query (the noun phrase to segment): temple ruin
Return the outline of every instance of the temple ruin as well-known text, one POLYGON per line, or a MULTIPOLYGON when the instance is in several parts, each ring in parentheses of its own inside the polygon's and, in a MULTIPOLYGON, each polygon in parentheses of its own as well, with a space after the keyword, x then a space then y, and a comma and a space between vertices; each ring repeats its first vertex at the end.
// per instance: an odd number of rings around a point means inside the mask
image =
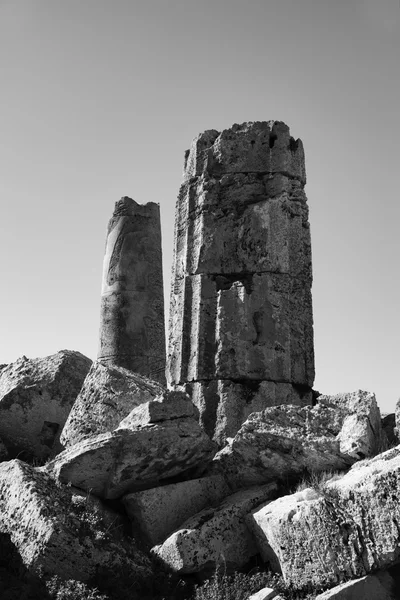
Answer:
POLYGON ((103 269, 101 308, 100 339, 98 358, 101 362, 126 368, 165 384, 165 332, 160 214, 159 205, 151 202, 142 206, 130 198, 124 197, 116 203, 114 212, 108 226, 106 246, 103 269))
POLYGON ((312 279, 311 247, 307 200, 304 190, 306 179, 303 143, 291 137, 288 127, 280 121, 243 123, 223 131, 208 130, 196 137, 185 156, 184 173, 176 208, 174 256, 169 326, 168 381, 174 387, 184 386, 199 409, 201 423, 209 435, 220 443, 234 434, 250 413, 278 404, 311 404, 314 373, 313 326, 311 291, 312 279))

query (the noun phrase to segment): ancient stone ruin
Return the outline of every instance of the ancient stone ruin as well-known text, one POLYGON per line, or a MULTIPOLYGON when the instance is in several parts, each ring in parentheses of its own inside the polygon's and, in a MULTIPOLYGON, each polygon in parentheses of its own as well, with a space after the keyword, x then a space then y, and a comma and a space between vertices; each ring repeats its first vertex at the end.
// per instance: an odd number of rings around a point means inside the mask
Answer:
POLYGON ((312 278, 310 233, 307 202, 304 187, 306 180, 303 146, 301 140, 293 140, 285 123, 271 121, 238 124, 220 133, 211 129, 195 138, 185 157, 184 173, 176 210, 175 241, 169 331, 168 380, 174 386, 185 384, 200 412, 202 424, 209 435, 221 443, 228 436, 233 436, 250 413, 273 405, 288 404, 309 405, 314 377, 313 326, 311 291, 312 278))
POLYGON ((152 203, 142 206, 126 196, 118 202, 109 225, 104 266, 99 359, 93 362, 79 353, 65 350, 41 359, 22 358, 0 368, 0 599, 167 600, 229 599, 252 600, 395 600, 400 598, 400 400, 395 413, 382 418, 374 394, 363 391, 326 396, 312 391, 314 376, 311 252, 302 143, 291 138, 287 126, 280 122, 238 124, 221 133, 209 130, 196 138, 186 156, 184 177, 177 205, 168 362, 169 390, 164 382, 165 350, 159 206, 152 203), (214 580, 197 590, 193 586, 212 576, 214 580), (226 576, 238 571, 242 574, 233 583, 226 576))
POLYGON ((161 382, 165 382, 165 339, 161 233, 159 205, 154 203, 140 205, 131 198, 124 197, 116 203, 114 212, 108 226, 107 238, 103 269, 101 309, 100 340, 98 358, 101 362, 126 368, 161 382))

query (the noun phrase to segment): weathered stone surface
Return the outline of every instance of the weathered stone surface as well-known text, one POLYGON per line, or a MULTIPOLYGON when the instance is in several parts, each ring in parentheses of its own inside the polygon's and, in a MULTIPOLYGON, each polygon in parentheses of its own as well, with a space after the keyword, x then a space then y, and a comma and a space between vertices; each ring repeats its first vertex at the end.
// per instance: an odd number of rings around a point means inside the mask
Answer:
POLYGON ((66 422, 60 438, 62 443, 66 448, 90 436, 114 430, 124 418, 137 406, 153 399, 162 394, 165 390, 162 385, 121 367, 107 365, 95 360, 85 380, 66 422))
POLYGON ((185 357, 183 348, 186 338, 175 340, 173 351, 177 358, 173 363, 181 371, 174 376, 175 383, 214 379, 265 380, 311 386, 314 374, 312 329, 309 325, 312 318, 311 295, 301 282, 286 275, 267 273, 257 273, 250 276, 237 276, 233 279, 225 276, 197 275, 185 279, 185 286, 190 288, 193 304, 185 307, 190 313, 187 324, 191 328, 190 355, 185 357))
POLYGON ((194 404, 198 407, 200 414, 200 423, 210 437, 222 445, 227 437, 231 437, 236 434, 245 420, 254 412, 262 411, 266 405, 273 406, 288 404, 303 406, 312 404, 312 396, 308 388, 298 387, 288 383, 276 383, 272 381, 254 381, 244 380, 240 383, 229 380, 215 380, 206 382, 197 382, 186 385, 194 404))
POLYGON ((0 464, 0 532, 10 534, 11 540, 18 550, 25 566, 34 573, 42 569, 44 574, 56 574, 65 579, 87 580, 94 575, 99 567, 113 570, 118 567, 128 569, 140 575, 152 575, 149 560, 136 547, 133 540, 124 543, 118 525, 119 516, 103 506, 98 500, 84 496, 78 491, 68 487, 58 486, 42 470, 37 470, 18 460, 13 460, 9 462, 0 464))
POLYGON ((341 584, 317 596, 315 600, 395 600, 396 596, 391 593, 382 583, 381 579, 375 575, 367 575, 367 576, 341 584))
POLYGON ((273 497, 277 489, 275 484, 268 485, 239 492, 228 497, 216 508, 205 509, 187 521, 162 544, 153 548, 153 553, 172 570, 179 573, 193 573, 212 568, 223 562, 227 568, 238 568, 244 565, 257 551, 253 538, 244 521, 244 517, 259 504, 273 497))
POLYGON ((20 456, 29 459, 33 457, 42 460, 62 449, 59 442, 61 431, 91 365, 91 361, 78 352, 63 350, 53 355, 42 358, 29 359, 23 357, 5 367, 0 373, 0 436, 12 457, 20 456))
POLYGON ((98 359, 108 364, 120 366, 165 383, 165 337, 161 234, 159 205, 154 203, 140 205, 130 198, 124 197, 116 203, 114 213, 109 223, 104 261, 101 308, 100 342, 98 359))
MULTIPOLYGON (((178 198, 176 214, 174 259, 170 311, 170 331, 168 365, 168 380, 174 387, 191 383, 196 387, 196 404, 200 409, 201 421, 207 420, 216 440, 221 443, 236 431, 247 415, 242 408, 244 399, 236 393, 231 396, 201 395, 204 387, 255 381, 302 386, 302 396, 310 395, 314 377, 311 247, 308 211, 304 189, 305 179, 304 154, 301 142, 290 137, 289 129, 283 122, 267 122, 245 123, 219 133, 214 130, 207 131, 196 138, 186 156, 184 179, 178 198), (219 412, 224 416, 217 422, 219 412)), ((262 396, 264 408, 274 403, 274 397, 262 396)))
POLYGON ((220 133, 215 130, 208 130, 194 139, 186 156, 184 178, 187 179, 207 173, 211 176, 220 176, 227 173, 240 173, 253 172, 270 174, 279 173, 305 183, 304 151, 301 141, 292 139, 288 126, 284 123, 276 120, 266 122, 248 122, 240 125, 236 124, 220 133))
POLYGON ((119 427, 124 428, 129 428, 134 426, 147 425, 184 417, 189 417, 198 418, 198 411, 187 394, 181 391, 166 391, 155 399, 140 405, 131 411, 129 415, 120 422, 119 427))
POLYGON ((233 439, 229 439, 227 445, 215 456, 213 468, 222 470, 232 488, 236 488, 260 484, 268 481, 300 478, 305 471, 344 470, 358 460, 376 453, 382 445, 382 431, 379 412, 374 395, 367 392, 359 391, 354 393, 335 396, 319 396, 317 405, 313 407, 281 406, 268 408, 261 412, 251 414, 233 439))
POLYGON ((114 499, 132 491, 158 486, 163 482, 167 483, 169 478, 177 476, 191 478, 201 475, 214 455, 216 447, 193 418, 179 418, 154 424, 127 427, 121 426, 114 431, 87 438, 65 450, 43 468, 54 477, 63 483, 69 483, 103 498, 114 499))
POLYGON ((206 507, 214 506, 231 493, 223 477, 217 474, 217 476, 194 479, 137 492, 124 496, 122 500, 128 514, 135 526, 139 528, 146 542, 151 546, 161 543, 174 531, 188 519, 206 507))
POLYGON ((373 458, 354 465, 342 478, 331 479, 319 492, 310 489, 288 496, 282 497, 254 511, 248 519, 264 559, 272 563, 273 568, 281 570, 286 582, 298 587, 306 585, 335 585, 347 579, 361 577, 371 572, 389 567, 400 560, 400 504, 398 500, 398 492, 400 488, 400 445, 373 458))
POLYGON ((400 399, 399 399, 396 405, 395 414, 395 422, 396 426, 394 430, 394 434, 400 439, 400 399))

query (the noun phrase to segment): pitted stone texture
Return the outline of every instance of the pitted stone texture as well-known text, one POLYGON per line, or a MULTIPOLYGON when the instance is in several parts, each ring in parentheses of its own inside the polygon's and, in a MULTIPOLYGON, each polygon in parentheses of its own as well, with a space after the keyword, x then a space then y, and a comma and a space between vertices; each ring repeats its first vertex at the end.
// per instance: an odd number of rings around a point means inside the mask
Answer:
POLYGON ((297 587, 308 585, 335 585, 349 578, 361 577, 379 569, 385 569, 398 562, 400 557, 400 505, 398 501, 398 492, 400 485, 400 446, 355 465, 342 477, 327 482, 320 493, 316 491, 313 499, 307 494, 310 490, 283 497, 255 510, 248 519, 264 558, 280 568, 286 582, 297 587))
POLYGON ((305 183, 306 179, 304 160, 304 152, 301 140, 295 140, 291 137, 288 126, 282 122, 276 121, 267 122, 248 122, 240 125, 236 124, 220 133, 214 130, 208 130, 194 139, 186 159, 184 177, 188 179, 205 173, 220 176, 227 173, 245 173, 249 172, 266 173, 280 173, 305 183))
POLYGON ((162 396, 159 396, 155 399, 145 403, 132 410, 130 414, 119 423, 119 428, 129 428, 135 426, 147 425, 184 417, 192 417, 198 419, 198 411, 187 394, 181 391, 165 391, 162 396))
POLYGON ((396 600, 396 597, 391 590, 394 585, 390 585, 390 577, 387 573, 385 577, 374 575, 370 575, 341 584, 323 593, 316 596, 315 600, 396 600))
POLYGON ((172 570, 179 573, 194 573, 215 567, 219 564, 223 564, 228 568, 240 568, 258 551, 253 538, 244 521, 245 516, 259 504, 274 497, 278 488, 274 483, 269 485, 239 492, 228 497, 217 507, 203 510, 187 521, 162 544, 153 548, 153 553, 172 570))
POLYGON ((123 368, 104 364, 95 360, 84 382, 81 390, 68 417, 61 435, 61 442, 66 448, 90 436, 108 432, 116 428, 123 419, 137 406, 151 400, 164 393, 165 388, 157 382, 123 368))
POLYGON ((120 366, 165 383, 165 337, 161 234, 159 205, 154 203, 140 205, 128 197, 123 197, 115 206, 113 215, 109 223, 104 261, 101 308, 100 342, 98 359, 108 364, 120 366))
POLYGON ((145 541, 151 546, 161 543, 174 531, 188 519, 206 507, 215 506, 225 497, 231 493, 222 475, 217 476, 194 479, 137 492, 124 496, 122 500, 128 514, 132 521, 139 529, 145 541))
POLYGON ((244 381, 240 383, 227 380, 215 380, 207 382, 197 382, 186 386, 192 398, 193 403, 198 407, 200 414, 200 423, 208 435, 218 443, 222 445, 227 437, 234 437, 241 426, 252 413, 264 410, 266 406, 276 406, 284 404, 303 406, 312 405, 312 396, 311 392, 300 387, 296 387, 289 383, 277 383, 270 381, 244 381))
POLYGON ((118 528, 119 517, 95 499, 84 496, 78 491, 68 487, 56 485, 42 470, 35 469, 17 459, 0 465, 0 532, 10 534, 11 540, 17 549, 25 566, 31 571, 36 572, 42 570, 45 575, 58 575, 64 579, 87 580, 95 575, 99 567, 113 570, 119 567, 132 570, 139 575, 150 576, 151 568, 147 557, 138 550, 131 539, 128 543, 124 542, 118 528))
POLYGON ((63 350, 53 355, 42 358, 29 359, 23 357, 5 367, 0 373, 0 436, 12 457, 19 456, 29 460, 33 458, 43 460, 61 449, 59 440, 60 434, 91 365, 91 360, 78 352, 63 350))
POLYGON ((251 414, 233 439, 229 439, 227 445, 216 455, 212 467, 223 472, 229 484, 235 489, 274 480, 286 481, 300 478, 305 471, 314 472, 346 469, 356 461, 375 454, 381 448, 383 432, 381 426, 379 411, 374 394, 360 391, 336 396, 319 396, 317 405, 313 407, 283 406, 272 407, 260 412, 251 414))
POLYGON ((212 442, 193 418, 179 418, 158 423, 128 427, 121 426, 112 432, 102 434, 85 439, 68 448, 43 468, 62 483, 68 483, 106 499, 114 499, 133 491, 154 487, 166 483, 171 477, 188 478, 199 477, 207 467, 216 451, 216 445, 212 442))
POLYGON ((193 381, 216 379, 238 379, 265 380, 311 386, 314 378, 314 364, 311 293, 301 282, 284 274, 262 273, 251 275, 235 275, 231 277, 204 275, 187 277, 178 284, 186 289, 178 296, 185 301, 183 305, 176 304, 172 309, 171 370, 172 381, 176 384, 193 381))
POLYGON ((304 191, 291 185, 279 195, 270 199, 268 191, 272 183, 268 176, 252 174, 225 175, 221 180, 206 180, 201 178, 182 187, 179 199, 180 206, 179 247, 188 243, 186 262, 177 265, 176 276, 183 270, 190 274, 213 273, 222 274, 268 272, 289 274, 311 282, 311 244, 308 217, 308 208, 304 191), (186 228, 191 237, 190 241, 185 239, 186 228), (190 210, 192 204, 197 209, 190 210))

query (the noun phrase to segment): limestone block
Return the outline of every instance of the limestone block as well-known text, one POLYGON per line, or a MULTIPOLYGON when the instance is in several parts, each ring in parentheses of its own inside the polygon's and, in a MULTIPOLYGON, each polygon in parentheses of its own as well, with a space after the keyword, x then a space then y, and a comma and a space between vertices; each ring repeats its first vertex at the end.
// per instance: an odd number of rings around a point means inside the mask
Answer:
POLYGON ((151 570, 149 559, 137 549, 133 540, 124 543, 118 525, 118 516, 96 500, 85 496, 73 488, 56 485, 41 469, 37 470, 19 460, 13 460, 6 463, 0 463, 0 532, 9 534, 22 559, 23 563, 30 571, 37 572, 42 569, 45 575, 58 575, 64 579, 73 579, 85 581, 94 576, 99 567, 114 570, 118 567, 134 571, 139 575, 150 576, 151 570))
POLYGON ((200 414, 200 423, 208 435, 220 445, 224 444, 226 438, 235 436, 241 426, 252 413, 261 411, 268 407, 289 404, 304 406, 312 404, 312 394, 308 388, 296 387, 289 383, 276 383, 272 381, 256 381, 244 380, 240 383, 228 380, 215 380, 213 381, 197 382, 187 385, 186 389, 190 390, 193 403, 197 406, 200 414))
POLYGON ((189 417, 198 418, 198 411, 187 394, 181 391, 166 391, 155 399, 140 405, 132 410, 129 415, 122 420, 118 427, 129 428, 127 427, 146 425, 184 417, 189 417))
MULTIPOLYGON (((314 378, 314 366, 311 293, 302 284, 285 274, 263 273, 254 275, 214 276, 201 275, 184 278, 185 291, 180 295, 184 300, 184 306, 175 303, 173 310, 178 315, 180 305, 183 312, 183 329, 171 330, 170 347, 170 371, 174 385, 189 381, 219 379, 239 379, 268 380, 311 386, 314 378)), ((179 317, 174 317, 173 326, 179 317)))
POLYGON ((95 360, 84 382, 81 390, 68 417, 61 435, 61 442, 66 448, 90 436, 114 430, 124 418, 137 406, 153 399, 160 395, 165 391, 162 385, 121 367, 104 364, 95 360))
POLYGON ((275 569, 280 568, 287 583, 299 588, 308 585, 336 585, 347 579, 361 577, 380 569, 385 569, 397 563, 400 557, 400 505, 398 501, 398 492, 400 485, 400 447, 398 446, 373 458, 356 464, 341 478, 334 478, 312 497, 305 491, 280 498, 255 510, 247 520, 255 535, 261 552, 265 560, 269 560, 275 569))
POLYGON ((299 180, 304 183, 306 179, 303 147, 300 140, 294 140, 290 135, 289 129, 284 123, 277 121, 252 122, 235 125, 219 134, 215 130, 207 131, 196 138, 192 144, 186 161, 184 177, 188 179, 206 172, 211 175, 220 175, 231 172, 236 173, 256 172, 265 173, 280 173, 299 180))
POLYGON ((269 198, 266 191, 265 177, 254 174, 225 175, 221 180, 201 180, 182 186, 178 202, 178 213, 180 210, 187 220, 177 229, 179 251, 185 249, 186 259, 185 264, 180 263, 179 268, 185 270, 187 274, 214 273, 222 274, 267 272, 284 273, 301 278, 310 286, 312 277, 311 268, 311 244, 308 217, 308 207, 305 202, 292 199, 287 192, 273 198, 269 198), (188 212, 184 209, 193 206, 188 212))
POLYGON ((301 407, 292 405, 271 407, 261 412, 251 414, 233 439, 229 439, 227 444, 214 458, 214 468, 220 469, 226 477, 229 484, 235 489, 251 485, 257 485, 273 480, 285 481, 301 477, 304 471, 315 472, 346 469, 357 460, 374 455, 381 444, 382 434, 379 411, 374 394, 360 391, 332 397, 320 396, 317 405, 301 407))
POLYGON ((158 486, 172 477, 191 478, 200 476, 215 453, 216 447, 193 418, 178 418, 173 420, 141 426, 126 427, 121 426, 114 431, 87 438, 68 448, 43 468, 55 478, 64 483, 69 483, 81 489, 88 491, 102 498, 113 499, 132 491, 158 486))
POLYGON ((382 583, 381 579, 375 575, 367 575, 367 576, 350 581, 339 585, 321 594, 317 595, 315 600, 395 600, 396 596, 389 591, 382 583))
POLYGON ((187 521, 162 544, 153 548, 153 553, 172 570, 179 573, 191 573, 200 572, 205 568, 215 567, 222 562, 227 568, 241 568, 257 551, 253 538, 244 521, 244 517, 259 504, 273 497, 277 490, 277 486, 273 483, 259 488, 255 488, 239 492, 228 497, 216 508, 205 509, 187 521))
POLYGON ((271 600, 275 599, 276 600, 278 595, 276 591, 273 588, 265 587, 248 597, 248 600, 271 600))
POLYGON ((222 499, 230 494, 229 489, 222 476, 217 476, 198 478, 137 492, 124 496, 122 500, 128 514, 135 526, 139 528, 146 542, 151 546, 161 543, 184 522, 204 508, 217 505, 222 499))
POLYGON ((42 358, 29 359, 23 357, 5 367, 0 373, 0 436, 12 457, 19 456, 26 459, 34 458, 43 460, 61 449, 59 441, 60 434, 91 365, 91 361, 78 352, 63 350, 53 355, 42 358))
POLYGON ((165 336, 161 236, 159 205, 152 203, 140 205, 128 197, 123 197, 116 205, 113 215, 109 223, 103 269, 103 276, 101 308, 100 342, 98 359, 108 364, 120 366, 165 383, 165 336))

